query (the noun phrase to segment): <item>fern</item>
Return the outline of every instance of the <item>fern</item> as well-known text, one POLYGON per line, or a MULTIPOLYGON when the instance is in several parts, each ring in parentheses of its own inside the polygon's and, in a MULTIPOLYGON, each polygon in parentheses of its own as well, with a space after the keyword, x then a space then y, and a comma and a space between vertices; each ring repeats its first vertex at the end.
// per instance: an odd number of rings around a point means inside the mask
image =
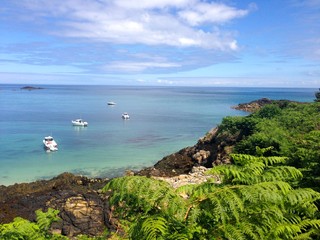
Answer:
POLYGON ((12 223, 10 223, 1 225, 0 230, 0 238, 5 240, 26 239, 35 240, 40 239, 44 239, 44 238, 41 233, 39 226, 33 223, 30 223, 29 221, 19 217, 16 217, 12 223))
POLYGON ((217 184, 211 181, 197 185, 186 185, 175 190, 165 182, 143 177, 132 176, 114 179, 107 184, 104 189, 105 192, 112 190, 109 200, 111 205, 122 212, 122 217, 135 223, 130 228, 130 235, 132 239, 206 239, 210 237, 214 238, 237 239, 300 239, 318 236, 320 225, 315 216, 318 211, 315 201, 320 200, 320 194, 310 189, 294 189, 291 183, 300 179, 302 175, 300 171, 292 167, 282 165, 287 159, 278 157, 260 157, 238 154, 232 156, 236 164, 219 166, 210 170, 210 174, 219 174, 223 180, 221 184, 217 184))
POLYGON ((261 182, 278 181, 293 181, 298 180, 302 178, 302 173, 297 169, 293 167, 287 166, 273 166, 271 165, 283 163, 287 160, 282 157, 259 157, 242 154, 231 154, 232 157, 236 165, 219 166, 212 169, 208 171, 208 174, 217 174, 222 175, 222 178, 225 183, 244 184, 248 185, 257 183, 261 182))
POLYGON ((167 222, 164 218, 157 216, 153 216, 142 220, 142 221, 137 224, 138 227, 135 227, 131 235, 132 239, 136 239, 147 240, 157 239, 161 236, 165 235, 167 231, 167 222))
POLYGON ((41 230, 44 231, 48 231, 48 230, 53 222, 57 222, 59 219, 59 217, 57 216, 59 212, 59 210, 54 210, 56 209, 49 208, 47 212, 42 212, 41 210, 37 210, 36 213, 36 217, 37 223, 41 230))
POLYGON ((151 213, 155 214, 156 213, 162 212, 170 216, 173 215, 178 218, 182 220, 184 216, 187 206, 183 198, 176 194, 173 188, 166 182, 144 177, 134 176, 128 176, 111 180, 103 189, 105 192, 109 190, 113 190, 110 200, 110 204, 117 206, 122 202, 130 206, 130 209, 136 212, 141 212, 141 211, 145 214, 151 213))
POLYGON ((55 210, 49 208, 48 212, 44 213, 39 210, 36 211, 37 219, 37 223, 34 223, 19 217, 15 218, 13 222, 6 224, 0 225, 0 239, 9 240, 19 240, 23 239, 30 240, 38 240, 53 239, 57 240, 61 239, 67 239, 66 237, 56 234, 50 234, 48 231, 50 227, 53 222, 58 220, 57 215, 59 211, 55 210))

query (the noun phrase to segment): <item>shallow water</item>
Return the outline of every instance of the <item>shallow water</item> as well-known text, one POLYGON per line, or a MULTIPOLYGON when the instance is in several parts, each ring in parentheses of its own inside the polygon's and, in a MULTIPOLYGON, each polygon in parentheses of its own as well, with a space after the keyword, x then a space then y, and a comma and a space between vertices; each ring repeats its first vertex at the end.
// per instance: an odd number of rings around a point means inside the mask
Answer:
POLYGON ((19 182, 28 182, 40 179, 47 179, 66 171, 91 177, 112 177, 121 175, 126 169, 137 170, 147 166, 151 166, 163 157, 187 146, 192 146, 209 130, 219 124, 224 116, 246 115, 246 113, 232 109, 231 106, 265 97, 272 99, 286 99, 313 102, 315 89, 239 88, 151 87, 98 86, 82 86, 48 85, 39 90, 21 90, 19 85, 0 85, 0 184, 7 185, 19 182), (53 135, 59 146, 59 151, 47 153, 43 148, 42 139, 48 135, 53 135), (73 127, 70 121, 77 118, 82 118, 89 123, 88 127, 73 127), (129 112, 130 120, 123 120, 120 115, 124 112, 129 112), (116 102, 115 106, 106 105, 110 101, 116 102))

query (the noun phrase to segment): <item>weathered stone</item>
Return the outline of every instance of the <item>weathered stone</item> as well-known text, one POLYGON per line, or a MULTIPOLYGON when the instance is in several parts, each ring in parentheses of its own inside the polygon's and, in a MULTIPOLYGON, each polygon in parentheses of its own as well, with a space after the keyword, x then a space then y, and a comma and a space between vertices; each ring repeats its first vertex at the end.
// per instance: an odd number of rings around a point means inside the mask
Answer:
POLYGON ((69 236, 73 236, 78 234, 97 235, 102 234, 107 225, 110 230, 114 228, 110 222, 103 219, 108 219, 109 208, 105 199, 104 195, 99 195, 97 190, 102 188, 108 181, 105 179, 90 179, 79 176, 75 176, 69 173, 64 173, 50 180, 44 180, 26 184, 25 183, 8 186, 0 186, 0 223, 4 223, 11 222, 15 217, 19 216, 31 221, 35 221, 35 211, 39 209, 45 211, 50 207, 60 211, 59 215, 62 221, 53 225, 53 231, 60 232, 69 236))
MULTIPOLYGON (((198 184, 209 181, 207 180, 210 179, 214 179, 214 182, 219 183, 218 178, 214 176, 206 174, 207 168, 201 166, 197 167, 193 167, 191 172, 189 174, 185 174, 177 176, 169 177, 153 177, 153 178, 164 181, 168 182, 172 187, 177 188, 185 185, 192 184, 198 184)), ((185 195, 184 198, 186 197, 185 195)))
POLYGON ((79 194, 66 199, 62 209, 61 218, 64 220, 62 226, 62 234, 69 236, 75 236, 79 234, 85 234, 93 236, 100 233, 101 234, 105 228, 104 217, 104 206, 101 199, 96 195, 81 195, 79 194))

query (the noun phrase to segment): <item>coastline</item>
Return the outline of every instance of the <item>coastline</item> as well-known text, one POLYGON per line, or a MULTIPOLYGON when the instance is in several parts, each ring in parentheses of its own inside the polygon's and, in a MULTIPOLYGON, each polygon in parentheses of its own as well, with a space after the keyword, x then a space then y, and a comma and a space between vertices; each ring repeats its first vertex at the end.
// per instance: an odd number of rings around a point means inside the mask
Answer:
MULTIPOLYGON (((102 234, 106 227, 110 230, 115 230, 117 227, 117 219, 113 219, 107 199, 109 194, 102 194, 101 189, 109 180, 108 178, 103 179, 99 178, 90 178, 74 175, 70 173, 63 173, 49 180, 41 180, 29 183, 18 183, 8 186, 0 185, 0 190, 2 194, 0 197, 0 223, 6 223, 10 222, 17 216, 27 219, 31 221, 35 221, 35 211, 39 209, 45 210, 52 208, 59 210, 61 221, 53 226, 53 230, 59 232, 67 236, 75 236, 81 234, 85 234, 91 236, 102 234)), ((128 170, 127 175, 133 175, 151 177, 167 181, 174 187, 176 187, 187 184, 193 184, 206 181, 205 173, 206 169, 221 164, 230 164, 229 154, 232 152, 233 147, 237 141, 237 136, 227 136, 219 132, 219 127, 215 127, 208 131, 206 135, 199 139, 197 143, 193 146, 184 148, 165 157, 152 166, 136 172, 128 170)), ((247 109, 238 109, 245 111, 247 109)))

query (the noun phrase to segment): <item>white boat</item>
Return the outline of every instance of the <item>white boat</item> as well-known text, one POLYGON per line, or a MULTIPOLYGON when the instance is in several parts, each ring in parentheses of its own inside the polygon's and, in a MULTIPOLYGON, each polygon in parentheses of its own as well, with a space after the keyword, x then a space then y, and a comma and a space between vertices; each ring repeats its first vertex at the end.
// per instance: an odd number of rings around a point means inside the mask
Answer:
POLYGON ((75 119, 77 120, 72 120, 73 127, 74 126, 84 126, 84 127, 88 125, 88 122, 84 121, 81 119, 75 119))
POLYGON ((48 136, 43 139, 44 148, 48 151, 56 151, 58 150, 58 146, 56 142, 53 138, 52 136, 48 136))
POLYGON ((130 115, 129 117, 128 112, 127 114, 126 112, 122 114, 122 118, 126 120, 126 119, 130 119, 130 115))
POLYGON ((106 104, 110 105, 116 105, 116 103, 112 101, 111 101, 106 104))

